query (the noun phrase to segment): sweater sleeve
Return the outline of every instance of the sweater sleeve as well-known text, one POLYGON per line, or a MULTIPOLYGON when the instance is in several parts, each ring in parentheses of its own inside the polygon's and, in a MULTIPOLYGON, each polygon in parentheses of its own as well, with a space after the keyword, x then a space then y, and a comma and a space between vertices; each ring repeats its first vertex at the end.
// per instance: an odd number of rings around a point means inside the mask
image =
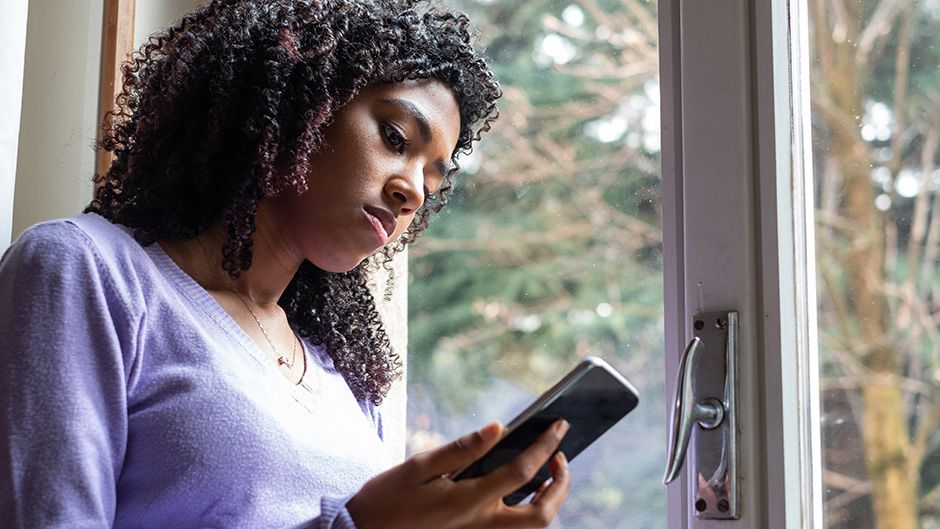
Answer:
POLYGON ((356 526, 345 505, 352 497, 338 498, 324 496, 321 500, 321 515, 311 523, 308 529, 356 529, 356 526))
POLYGON ((101 528, 113 526, 117 482, 125 452, 127 426, 126 395, 127 368, 133 361, 135 345, 135 318, 131 317, 127 301, 119 297, 94 245, 85 233, 72 224, 60 221, 38 225, 24 233, 0 261, 0 452, 0 518, 12 528, 101 528))

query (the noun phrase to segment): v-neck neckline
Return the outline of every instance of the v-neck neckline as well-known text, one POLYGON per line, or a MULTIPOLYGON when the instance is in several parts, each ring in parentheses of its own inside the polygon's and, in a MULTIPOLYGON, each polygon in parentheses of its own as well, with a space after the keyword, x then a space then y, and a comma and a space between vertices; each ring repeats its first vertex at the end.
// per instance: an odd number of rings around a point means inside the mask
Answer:
POLYGON ((304 339, 298 335, 306 368, 299 382, 295 384, 285 377, 278 368, 245 331, 208 291, 180 267, 164 250, 157 242, 144 248, 155 263, 179 288, 185 296, 206 312, 213 321, 236 341, 266 371, 274 373, 293 389, 302 388, 313 395, 318 391, 311 384, 313 370, 322 369, 316 359, 316 355, 309 350, 304 339))

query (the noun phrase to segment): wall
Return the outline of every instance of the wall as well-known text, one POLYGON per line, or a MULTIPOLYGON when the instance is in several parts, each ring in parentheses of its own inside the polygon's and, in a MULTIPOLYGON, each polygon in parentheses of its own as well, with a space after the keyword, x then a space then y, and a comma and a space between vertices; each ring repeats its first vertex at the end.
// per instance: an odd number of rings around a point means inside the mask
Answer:
POLYGON ((90 200, 93 187, 94 157, 93 144, 95 140, 102 15, 102 2, 98 0, 31 0, 29 4, 26 32, 25 68, 13 212, 13 239, 33 223, 47 219, 78 214, 90 200))
MULTIPOLYGON (((394 287, 390 301, 384 301, 385 286, 388 281, 388 273, 381 269, 376 275, 374 285, 370 285, 392 346, 399 355, 403 363, 403 374, 407 371, 408 319, 408 264, 407 249, 395 256, 393 263, 394 287)), ((403 459, 406 451, 407 377, 403 375, 402 379, 395 382, 382 406, 384 424, 385 444, 394 458, 403 459)))
MULTIPOLYGON (((22 80, 22 118, 19 122, 18 149, 10 156, 0 149, 0 172, 16 160, 15 185, 13 176, 0 178, 0 197, 9 197, 5 185, 13 190, 12 231, 13 240, 29 226, 45 220, 78 214, 92 198, 95 155, 94 148, 98 122, 98 95, 103 5, 102 0, 31 0, 26 18, 25 71, 22 80)), ((195 0, 147 0, 136 3, 135 40, 137 46, 149 35, 197 4, 195 0)), ((8 16, 4 6, 3 26, 14 39, 16 28, 24 28, 23 21, 16 22, 16 15, 8 16)), ((4 221, 10 208, 8 199, 0 203, 0 249, 5 245, 4 234, 11 232, 4 229, 4 221)), ((17 148, 16 142, 10 142, 0 128, 0 146, 17 148)), ((9 76, 3 89, 10 90, 19 76, 9 76)), ((19 109, 11 95, 2 97, 4 104, 19 109)), ((11 68, 2 71, 16 71, 14 63, 8 62, 11 68)), ((20 0, 10 0, 17 9, 20 0)), ((4 112, 4 119, 14 114, 4 112)), ((4 120, 0 127, 8 127, 4 120)), ((26 1, 22 0, 24 13, 26 1)))
POLYGON ((9 243, 12 235, 13 203, 22 97, 27 14, 28 0, 5 0, 2 4, 3 17, 0 17, 0 71, 5 72, 0 78, 0 254, 9 243))
POLYGON ((135 9, 135 47, 139 47, 151 34, 158 31, 179 19, 185 13, 204 2, 197 0, 163 0, 159 1, 149 0, 141 0, 136 2, 135 9))

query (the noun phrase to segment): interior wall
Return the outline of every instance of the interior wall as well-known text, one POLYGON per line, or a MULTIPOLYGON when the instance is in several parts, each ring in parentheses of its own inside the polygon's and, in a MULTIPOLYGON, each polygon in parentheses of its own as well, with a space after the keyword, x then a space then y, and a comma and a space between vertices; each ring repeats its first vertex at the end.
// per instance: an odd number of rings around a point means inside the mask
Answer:
POLYGON ((31 0, 28 5, 22 99, 12 219, 12 234, 14 239, 30 225, 44 220, 78 214, 91 199, 95 157, 93 148, 97 126, 97 105, 103 9, 101 0, 31 0))
POLYGON ((10 0, 3 3, 3 15, 0 19, 0 71, 5 72, 0 78, 0 255, 9 244, 12 236, 13 204, 22 98, 28 1, 24 0, 10 0))
MULTIPOLYGON (((13 239, 31 225, 45 220, 78 214, 92 198, 95 155, 94 149, 98 120, 97 98, 99 82, 103 4, 100 0, 31 0, 25 26, 25 66, 22 81, 22 117, 19 123, 18 145, 11 143, 16 150, 9 158, 15 162, 15 177, 0 179, 0 185, 12 187, 12 193, 0 195, 13 198, 12 205, 0 202, 0 247, 4 246, 3 234, 11 233, 13 239), (4 214, 11 218, 12 230, 4 230, 4 214)), ((138 46, 151 33, 173 21, 197 4, 196 0, 137 1, 135 17, 135 42, 138 46)), ((3 25, 14 24, 16 17, 5 12, 3 25)), ((0 153, 0 169, 11 163, 0 153)), ((13 98, 3 97, 4 104, 13 104, 13 98)))
POLYGON ((149 0, 140 0, 135 3, 135 25, 134 36, 135 48, 139 47, 149 36, 179 19, 182 15, 205 2, 200 0, 163 0, 159 1, 149 0))

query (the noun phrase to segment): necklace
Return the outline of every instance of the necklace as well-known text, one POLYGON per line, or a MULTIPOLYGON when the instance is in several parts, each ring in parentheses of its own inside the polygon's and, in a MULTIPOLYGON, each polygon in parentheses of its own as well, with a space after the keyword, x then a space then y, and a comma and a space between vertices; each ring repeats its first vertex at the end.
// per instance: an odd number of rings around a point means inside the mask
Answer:
POLYGON ((243 296, 236 290, 233 287, 231 290, 235 293, 254 319, 274 353, 278 358, 278 364, 283 365, 290 369, 293 367, 296 359, 296 351, 297 341, 296 337, 292 332, 293 344, 290 361, 288 361, 287 357, 280 354, 274 344, 263 325, 243 296))

